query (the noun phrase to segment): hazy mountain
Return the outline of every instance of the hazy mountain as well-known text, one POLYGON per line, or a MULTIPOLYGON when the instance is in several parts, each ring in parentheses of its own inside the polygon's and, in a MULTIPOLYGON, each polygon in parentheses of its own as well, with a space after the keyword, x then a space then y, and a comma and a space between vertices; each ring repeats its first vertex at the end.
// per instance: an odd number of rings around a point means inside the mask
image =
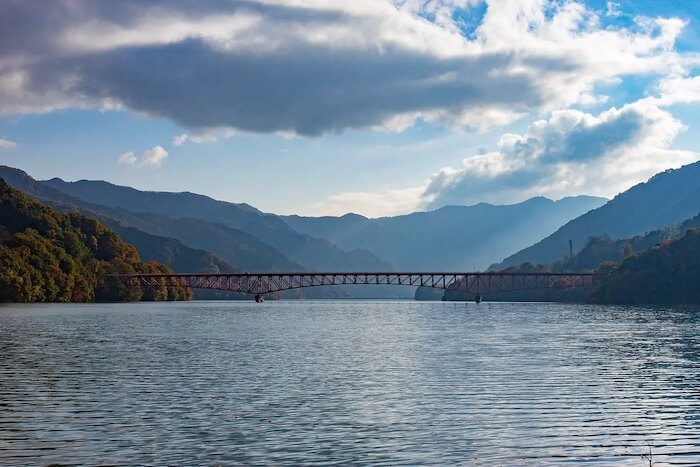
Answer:
POLYGON ((89 206, 86 210, 93 210, 95 216, 109 224, 108 218, 150 234, 176 239, 191 247, 212 252, 241 270, 254 272, 262 270, 269 271, 298 271, 309 269, 291 260, 279 251, 249 234, 223 225, 197 219, 185 218, 176 219, 160 215, 144 213, 136 213, 120 208, 114 208, 99 206, 82 205, 89 206))
POLYGON ((133 228, 124 226, 116 222, 103 222, 110 228, 118 234, 123 240, 137 248, 143 261, 153 261, 165 264, 176 272, 231 273, 240 270, 208 251, 191 248, 174 239, 149 234, 133 228))
MULTIPOLYGON (((144 261, 155 261, 166 265, 176 272, 230 273, 241 271, 210 252, 189 247, 175 239, 152 235, 131 227, 127 227, 113 220, 106 218, 102 218, 103 222, 127 242, 135 247, 144 261)), ((250 300, 251 296, 241 293, 202 289, 193 289, 192 291, 195 299, 203 300, 214 299, 221 300, 225 299, 250 300)))
MULTIPOLYGON (((105 206, 70 195, 49 186, 44 182, 36 181, 23 171, 6 167, 0 167, 0 176, 12 186, 30 195, 51 203, 53 207, 64 210, 77 209, 87 215, 98 218, 115 228, 131 227, 152 235, 163 237, 163 241, 175 239, 192 248, 212 251, 232 265, 243 270, 257 270, 262 267, 267 270, 278 271, 300 270, 304 267, 290 260, 277 250, 253 236, 244 232, 221 225, 194 219, 175 219, 160 215, 137 213, 122 208, 105 206)), ((183 272, 187 270, 176 268, 183 272)))
POLYGON ((567 223, 551 235, 539 242, 507 258, 502 263, 492 266, 497 268, 529 262, 536 263, 551 263, 562 258, 568 254, 568 242, 572 239, 575 252, 583 248, 586 244, 588 238, 606 235, 613 239, 630 237, 670 225, 674 225, 700 213, 700 161, 675 170, 669 170, 656 175, 646 182, 639 184, 620 194, 601 207, 585 214, 567 223))
MULTIPOLYGON (((249 234, 220 224, 187 218, 175 219, 160 215, 145 213, 136 213, 120 207, 110 207, 88 202, 49 186, 44 182, 37 181, 21 170, 0 166, 0 177, 7 180, 9 184, 39 199, 46 204, 63 211, 78 210, 85 215, 99 219, 119 233, 128 237, 143 257, 149 260, 157 258, 177 272, 229 272, 239 270, 252 271, 299 271, 307 268, 291 260, 279 251, 249 234)), ((317 288, 284 292, 283 297, 332 298, 348 297, 347 291, 341 287, 317 288)), ((221 293, 197 291, 196 298, 214 298, 225 297, 221 293)))
MULTIPOLYGON (((162 230, 174 238, 159 237, 131 227, 126 227, 113 219, 100 214, 98 218, 128 242, 136 247, 144 260, 162 262, 177 272, 238 272, 242 271, 255 272, 262 270, 266 272, 281 271, 299 271, 305 269, 267 245, 254 239, 247 238, 241 242, 241 236, 250 237, 245 233, 220 225, 194 219, 171 219, 164 216, 133 214, 131 219, 143 216, 141 226, 149 230, 162 230), (181 239, 188 245, 197 245, 203 249, 191 248, 180 242, 181 239), (205 247, 215 251, 216 255, 204 250, 205 247)), ((348 291, 340 287, 320 288, 287 291, 280 294, 285 298, 348 298, 348 291)), ((194 290, 196 299, 251 299, 244 294, 204 290, 194 290)))
POLYGON ((48 186, 45 183, 37 181, 25 172, 19 169, 6 166, 0 164, 0 176, 8 185, 33 197, 48 200, 69 204, 74 204, 80 200, 61 191, 48 186))
POLYGON ((325 238, 345 249, 365 248, 387 260, 400 270, 444 270, 467 271, 483 268, 510 252, 514 252, 546 236, 568 221, 605 203, 606 199, 580 196, 554 201, 544 198, 534 198, 515 205, 494 205, 483 203, 472 206, 450 206, 427 212, 419 212, 401 216, 370 219, 352 213, 341 217, 322 217, 318 218, 294 216, 283 217, 294 230, 313 236, 325 238))
MULTIPOLYGON (((507 267, 502 271, 511 272, 599 272, 607 274, 636 255, 644 255, 660 247, 664 248, 672 242, 679 240, 691 231, 700 229, 700 214, 679 224, 652 231, 629 238, 613 239, 606 236, 600 237, 590 237, 583 248, 571 258, 567 258, 550 264, 533 264, 529 262, 507 267)), ((577 289, 548 289, 488 294, 487 300, 529 301, 588 302, 592 291, 591 287, 577 289)), ((472 300, 474 297, 458 291, 445 291, 429 288, 418 288, 415 295, 416 300, 459 300, 472 300)), ((621 290, 617 289, 614 294, 619 294, 621 290)), ((617 271, 613 276, 620 277, 617 271)), ((674 299, 667 303, 675 303, 674 299)))
POLYGON ((68 182, 55 178, 41 184, 91 203, 111 207, 120 207, 136 213, 148 213, 157 214, 177 219, 184 218, 197 219, 221 224, 247 233, 273 247, 295 262, 316 270, 337 270, 341 271, 362 270, 384 270, 391 269, 391 265, 366 250, 345 251, 327 240, 317 238, 297 232, 277 216, 263 213, 246 204, 237 204, 220 201, 204 196, 191 193, 148 192, 111 184, 103 181, 88 181, 68 182))

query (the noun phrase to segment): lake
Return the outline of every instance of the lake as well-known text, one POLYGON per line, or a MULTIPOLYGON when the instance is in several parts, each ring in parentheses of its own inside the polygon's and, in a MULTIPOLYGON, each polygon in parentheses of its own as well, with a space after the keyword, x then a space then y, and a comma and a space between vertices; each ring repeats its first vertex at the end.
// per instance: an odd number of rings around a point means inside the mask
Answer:
POLYGON ((348 464, 398 465, 403 464, 527 465, 584 463, 598 465, 645 465, 640 455, 651 451, 657 464, 700 464, 700 308, 618 307, 548 304, 325 301, 271 301, 85 305, 6 305, 0 307, 0 465, 97 464, 121 465, 348 464))

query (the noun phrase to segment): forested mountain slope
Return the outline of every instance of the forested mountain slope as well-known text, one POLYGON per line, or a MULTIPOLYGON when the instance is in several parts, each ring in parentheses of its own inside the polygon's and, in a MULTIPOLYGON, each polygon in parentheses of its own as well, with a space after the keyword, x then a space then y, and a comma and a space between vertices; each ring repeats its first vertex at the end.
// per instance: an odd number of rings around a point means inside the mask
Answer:
POLYGON ((545 239, 506 258, 502 263, 494 265, 494 269, 525 263, 551 263, 561 259, 568 254, 569 240, 573 240, 574 252, 578 251, 584 247, 589 237, 607 236, 614 239, 631 237, 681 222, 700 213, 700 161, 674 170, 670 170, 657 174, 645 183, 641 183, 620 194, 601 207, 585 214, 569 222, 545 239))
MULTIPOLYGON (((142 212, 136 213, 123 208, 98 205, 62 192, 32 178, 21 170, 0 166, 0 175, 4 175, 10 182, 43 202, 59 210, 68 212, 78 210, 86 216, 98 219, 112 228, 129 236, 143 257, 163 259, 164 263, 179 272, 222 272, 226 270, 251 271, 298 271, 309 269, 289 259, 276 249, 245 232, 222 225, 197 219, 186 218, 176 219, 165 216, 142 212), (206 265, 212 266, 206 270, 202 269, 206 265)), ((324 287, 286 292, 282 295, 289 298, 339 298, 348 296, 348 292, 339 287, 331 288, 324 287)), ((214 294, 198 290, 194 292, 197 298, 224 298, 231 295, 214 294)))
POLYGON ((114 275, 136 273, 170 273, 170 269, 159 263, 142 261, 134 247, 125 242, 115 233, 99 222, 76 213, 65 214, 44 206, 23 193, 10 187, 5 181, 0 179, 0 301, 19 302, 78 302, 101 301, 172 300, 191 298, 191 290, 184 288, 143 288, 128 286, 114 275))
POLYGON ((630 304, 700 304, 700 229, 690 229, 682 238, 664 242, 643 253, 628 257, 619 266, 612 268, 593 293, 592 300, 599 303, 630 304))

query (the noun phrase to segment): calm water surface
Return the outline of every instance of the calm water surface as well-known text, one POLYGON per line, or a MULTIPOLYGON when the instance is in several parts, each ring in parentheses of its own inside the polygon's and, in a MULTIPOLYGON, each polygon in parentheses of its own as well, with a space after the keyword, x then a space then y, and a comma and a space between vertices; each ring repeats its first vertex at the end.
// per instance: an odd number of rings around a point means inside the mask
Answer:
POLYGON ((387 464, 539 465, 548 464, 644 465, 639 455, 651 448, 656 464, 700 465, 700 308, 636 308, 533 304, 373 302, 337 302, 217 303, 195 302, 172 304, 0 306, 0 465, 97 464, 144 465, 323 464, 387 464))

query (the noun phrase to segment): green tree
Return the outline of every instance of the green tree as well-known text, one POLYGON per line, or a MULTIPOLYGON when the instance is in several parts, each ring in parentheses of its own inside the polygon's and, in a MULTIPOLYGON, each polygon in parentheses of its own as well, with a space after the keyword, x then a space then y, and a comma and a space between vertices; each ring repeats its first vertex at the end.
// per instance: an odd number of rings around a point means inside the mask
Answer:
POLYGON ((54 302, 121 301, 191 299, 191 290, 178 287, 169 290, 163 287, 144 290, 140 287, 128 285, 119 275, 137 272, 172 272, 159 263, 142 263, 136 249, 122 240, 118 235, 99 222, 76 213, 64 214, 42 205, 20 192, 11 188, 0 178, 0 301, 11 302, 26 302, 47 301, 54 302))

